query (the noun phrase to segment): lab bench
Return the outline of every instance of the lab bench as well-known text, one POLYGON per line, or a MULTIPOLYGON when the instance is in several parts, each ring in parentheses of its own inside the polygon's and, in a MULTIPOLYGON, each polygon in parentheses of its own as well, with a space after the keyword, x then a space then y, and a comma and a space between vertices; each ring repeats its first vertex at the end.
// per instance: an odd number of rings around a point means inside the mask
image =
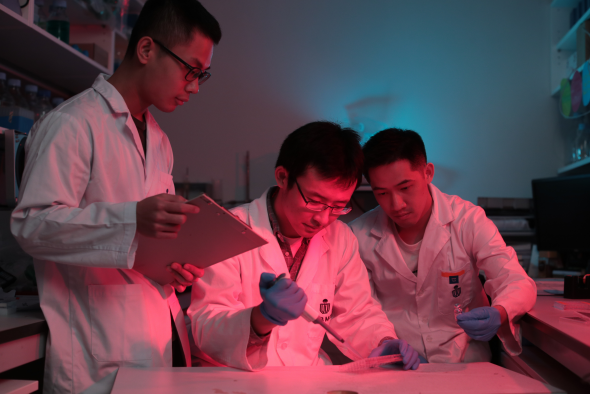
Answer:
POLYGON ((557 386, 565 389, 570 393, 590 393, 590 325, 564 321, 561 317, 576 316, 576 312, 572 310, 559 310, 554 307, 555 301, 568 301, 562 296, 538 296, 535 306, 520 321, 523 339, 523 343, 530 346, 523 346, 523 353, 515 358, 504 354, 501 363, 506 367, 534 378, 557 386))
POLYGON ((230 393, 251 394, 280 393, 286 394, 325 393, 361 393, 365 394, 393 392, 400 393, 467 393, 471 394, 498 393, 566 393, 561 390, 528 377, 486 362, 466 364, 422 364, 417 371, 404 371, 399 367, 377 368, 363 372, 340 372, 338 366, 302 367, 269 367, 257 372, 250 372, 229 368, 154 368, 140 369, 120 368, 113 389, 112 394, 146 394, 167 392, 176 394, 191 393, 230 393))

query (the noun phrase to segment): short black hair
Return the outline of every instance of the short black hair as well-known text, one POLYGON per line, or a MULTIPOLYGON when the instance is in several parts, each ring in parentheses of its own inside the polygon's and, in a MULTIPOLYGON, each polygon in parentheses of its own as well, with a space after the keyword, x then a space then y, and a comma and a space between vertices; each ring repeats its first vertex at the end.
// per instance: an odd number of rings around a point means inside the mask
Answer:
POLYGON ((130 37, 125 57, 133 58, 138 42, 143 37, 148 36, 159 41, 169 48, 173 47, 178 44, 188 42, 196 30, 211 40, 216 46, 219 42, 222 34, 218 21, 196 0, 147 0, 141 11, 130 37))
POLYGON ((367 180, 370 181, 368 174, 369 169, 392 163, 399 160, 408 160, 414 170, 427 163, 427 157, 424 143, 420 135, 414 131, 410 130, 395 128, 390 128, 381 131, 372 136, 363 146, 364 160, 364 174, 367 180))
POLYGON ((288 188, 292 187, 298 177, 305 173, 308 169, 313 168, 325 179, 337 180, 340 185, 347 187, 354 185, 358 186, 362 179, 363 157, 359 133, 349 128, 344 128, 338 124, 326 121, 316 121, 302 126, 287 136, 281 146, 275 168, 282 165, 288 172, 288 188))

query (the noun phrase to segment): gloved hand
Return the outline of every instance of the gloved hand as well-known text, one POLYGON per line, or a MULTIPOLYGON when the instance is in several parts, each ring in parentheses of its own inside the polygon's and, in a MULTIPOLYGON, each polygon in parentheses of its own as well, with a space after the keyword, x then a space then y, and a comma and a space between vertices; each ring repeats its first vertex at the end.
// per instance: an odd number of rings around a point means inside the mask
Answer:
POLYGON ((262 273, 259 284, 260 292, 263 301, 260 306, 260 310, 263 316, 272 323, 282 326, 286 325, 289 320, 293 320, 299 318, 302 314, 307 303, 307 297, 303 289, 299 288, 298 285, 289 278, 282 279, 271 285, 276 276, 271 273, 262 273))
POLYGON ((467 312, 462 313, 457 315, 457 322, 460 327, 463 328, 466 334, 473 339, 480 341, 488 341, 493 338, 493 337, 501 326, 501 316, 499 311, 495 307, 479 307, 467 312))
POLYGON ((410 346, 405 340, 393 339, 385 341, 379 346, 372 351, 369 355, 370 358, 388 355, 399 354, 403 357, 403 369, 406 370, 410 369, 416 370, 420 363, 419 355, 417 351, 410 346))

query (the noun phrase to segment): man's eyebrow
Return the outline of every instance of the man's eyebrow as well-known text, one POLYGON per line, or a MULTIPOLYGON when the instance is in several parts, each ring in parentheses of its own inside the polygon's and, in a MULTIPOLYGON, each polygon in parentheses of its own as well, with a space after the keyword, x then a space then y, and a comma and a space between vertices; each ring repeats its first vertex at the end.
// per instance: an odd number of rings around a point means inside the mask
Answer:
POLYGON ((396 186, 400 186, 407 183, 413 181, 411 180, 405 179, 407 180, 404 180, 397 184, 396 186))
POLYGON ((196 67, 204 71, 210 70, 210 67, 209 67, 206 69, 201 68, 203 67, 202 63, 197 59, 195 58, 191 58, 190 60, 192 64, 196 64, 196 67))

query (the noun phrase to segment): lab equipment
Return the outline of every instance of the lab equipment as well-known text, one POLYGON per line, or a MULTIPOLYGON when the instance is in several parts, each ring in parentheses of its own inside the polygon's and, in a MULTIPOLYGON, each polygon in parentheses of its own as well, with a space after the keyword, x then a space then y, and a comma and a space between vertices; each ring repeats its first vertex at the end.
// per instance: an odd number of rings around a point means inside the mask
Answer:
POLYGON ((403 358, 400 354, 396 354, 392 355, 389 355, 363 359, 353 362, 338 366, 338 372, 361 372, 368 369, 377 367, 381 365, 390 363, 401 362, 403 358))
POLYGON ((277 325, 283 326, 287 324, 290 320, 294 320, 301 316, 307 300, 304 290, 300 288, 294 281, 280 283, 282 278, 278 279, 272 273, 261 273, 259 285, 260 293, 263 300, 260 306, 260 311, 267 320, 277 325))
POLYGON ((47 31, 54 36, 69 45, 70 23, 67 14, 67 4, 66 0, 55 0, 52 5, 50 14, 47 23, 47 31))
POLYGON ((45 31, 47 28, 47 15, 44 6, 44 0, 35 0, 34 3, 35 7, 34 12, 34 23, 45 31))
POLYGON ((200 210, 198 214, 187 215, 187 219, 175 239, 154 239, 138 234, 138 246, 133 269, 163 285, 171 282, 175 277, 165 268, 173 262, 186 263, 202 268, 207 267, 237 255, 267 244, 266 240, 253 231, 250 226, 243 222, 203 193, 199 196, 185 203, 198 206, 200 210))
POLYGON ((568 276, 570 275, 564 277, 564 298, 573 299, 586 299, 590 298, 590 275, 578 276, 568 276))
POLYGON ((34 121, 37 121, 40 117, 40 110, 41 112, 39 100, 37 96, 38 92, 38 86, 30 84, 25 86, 25 99, 26 99, 30 109, 34 112, 34 121))
POLYGON ((50 102, 51 93, 49 90, 41 89, 40 89, 38 93, 39 101, 39 117, 41 117, 53 109, 53 107, 50 102))
POLYGON ((457 320, 457 316, 462 313, 463 313, 463 311, 460 304, 456 303, 454 306, 454 314, 455 320, 457 320))
POLYGON ((486 307, 479 307, 467 312, 462 313, 457 315, 457 323, 464 330, 467 335, 473 339, 481 341, 488 341, 494 336, 501 325, 501 318, 500 313, 495 307, 484 306, 486 307))
POLYGON ((10 94, 8 88, 6 84, 6 74, 2 72, 0 72, 0 106, 11 106, 15 105, 14 100, 10 94))
POLYGON ((532 181, 532 187, 536 225, 536 237, 538 249, 546 251, 550 250, 559 252, 563 262, 565 270, 578 270, 586 267, 586 262, 590 252, 590 225, 590 209, 588 209, 588 201, 590 201, 590 174, 563 176, 550 178, 536 179, 532 181))
POLYGON ((26 109, 30 109, 30 108, 25 98, 21 92, 21 80, 19 79, 12 78, 8 80, 9 91, 14 101, 14 106, 26 109))
POLYGON ((589 302, 581 301, 555 301, 554 306, 555 309, 562 310, 573 310, 577 311, 582 310, 586 310, 590 311, 590 304, 589 302))
MULTIPOLYGON (((24 146, 26 139, 26 134, 10 129, 5 130, 0 127, 0 202, 0 206, 7 206, 12 207, 16 206, 17 201, 19 194, 20 178, 24 169, 24 146)), ((5 108, 0 108, 0 125, 6 118, 1 115, 5 108)))
MULTIPOLYGON (((345 345, 345 347, 351 351, 357 358, 362 359, 363 357, 353 348, 349 344, 345 344, 345 340, 331 327, 323 321, 319 315, 319 312, 317 311, 311 306, 307 304, 302 315, 303 318, 307 321, 321 326, 336 339, 345 345)), ((271 286, 278 281, 286 277, 286 273, 282 273, 269 285, 271 286)))

